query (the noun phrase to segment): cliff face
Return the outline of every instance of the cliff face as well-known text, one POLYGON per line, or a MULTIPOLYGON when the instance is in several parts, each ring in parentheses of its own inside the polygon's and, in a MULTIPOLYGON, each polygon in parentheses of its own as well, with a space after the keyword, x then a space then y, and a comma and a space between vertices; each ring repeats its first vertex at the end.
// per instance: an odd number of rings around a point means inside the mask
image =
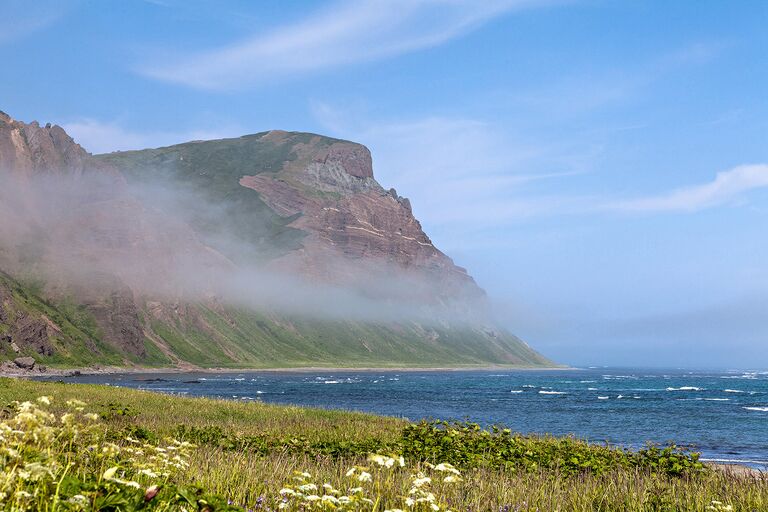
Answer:
MULTIPOLYGON (((374 177, 370 152, 361 145, 311 134, 274 131, 231 139, 194 142, 163 148, 91 156, 57 126, 20 123, 3 114, 0 118, 0 179, 13 186, 0 191, 0 323, 0 355, 31 355, 55 362, 111 362, 189 366, 416 365, 505 364, 533 365, 549 363, 518 339, 486 322, 484 294, 471 277, 435 247, 412 213, 409 201, 380 186, 374 177), (329 317, 273 307, 268 300, 260 306, 229 300, 215 282, 235 269, 260 268, 254 288, 264 287, 273 275, 294 276, 300 281, 347 290, 373 304, 396 305, 444 312, 432 319, 329 317), (451 323, 450 318, 480 312, 478 322, 451 323), (40 178, 59 177, 33 194, 26 193, 40 178)), ((282 290, 289 302, 294 290, 282 290)))
POLYGON ((296 142, 296 138, 305 139, 307 135, 282 132, 269 132, 260 138, 273 144, 292 146, 295 157, 277 171, 243 176, 238 180, 241 186, 257 191, 264 202, 281 217, 295 219, 288 225, 307 234, 300 249, 286 255, 273 264, 298 271, 322 280, 349 285, 363 273, 368 276, 391 273, 410 276, 424 282, 426 288, 419 301, 480 299, 484 294, 469 275, 435 247, 412 212, 410 202, 399 196, 394 189, 386 190, 374 179, 371 156, 367 148, 357 144, 310 135, 306 141, 296 142))

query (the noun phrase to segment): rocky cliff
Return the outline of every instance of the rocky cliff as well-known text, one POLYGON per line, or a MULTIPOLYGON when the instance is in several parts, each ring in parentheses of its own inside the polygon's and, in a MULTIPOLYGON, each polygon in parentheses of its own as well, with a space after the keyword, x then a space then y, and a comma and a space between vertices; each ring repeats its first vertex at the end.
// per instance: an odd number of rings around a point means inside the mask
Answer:
POLYGON ((257 367, 317 365, 336 366, 550 364, 521 341, 495 326, 485 312, 485 295, 471 277, 434 246, 412 213, 409 201, 380 186, 374 177, 370 152, 361 145, 311 134, 274 131, 218 141, 199 141, 163 148, 91 156, 57 126, 21 123, 2 113, 0 117, 0 178, 5 178, 5 196, 0 192, 0 312, 0 354, 35 356, 54 363, 98 362, 102 363, 257 367), (231 289, 247 296, 277 282, 283 305, 274 304, 275 290, 248 300, 234 300, 231 289), (331 291, 300 300, 323 303, 306 310, 289 307, 306 289, 331 291), (220 282, 242 276, 232 269, 247 269, 252 283, 223 289, 220 282), (37 186, 37 194, 24 192, 37 186))

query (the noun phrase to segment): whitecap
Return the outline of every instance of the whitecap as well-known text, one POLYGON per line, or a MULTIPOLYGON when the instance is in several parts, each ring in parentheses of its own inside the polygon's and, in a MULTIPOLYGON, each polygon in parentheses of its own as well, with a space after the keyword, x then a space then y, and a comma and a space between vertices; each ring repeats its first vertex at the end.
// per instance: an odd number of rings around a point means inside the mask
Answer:
POLYGON ((557 391, 547 391, 541 390, 537 393, 541 394, 554 395, 562 395, 566 394, 565 392, 557 391))
POLYGON ((609 396, 598 396, 597 398, 600 400, 605 400, 609 399, 609 396))
POLYGON ((743 409, 751 411, 764 412, 768 412, 768 407, 743 407, 743 409))
POLYGON ((535 386, 533 385, 524 385, 521 387, 526 388, 535 388, 535 386))
POLYGON ((731 389, 726 389, 722 391, 728 393, 743 393, 746 391, 731 389))
POLYGON ((523 393, 523 391, 521 390, 511 390, 510 393, 519 394, 519 393, 523 393))
POLYGON ((678 388, 670 387, 666 388, 667 391, 700 391, 703 389, 702 388, 691 386, 683 386, 678 388))
POLYGON ((594 383, 597 381, 593 380, 584 380, 580 381, 580 383, 594 383))
POLYGON ((587 390, 592 391, 598 390, 598 388, 589 387, 591 388, 587 388, 587 390))
POLYGON ((323 384, 338 384, 342 382, 335 380, 327 380, 323 382, 325 383, 323 384))

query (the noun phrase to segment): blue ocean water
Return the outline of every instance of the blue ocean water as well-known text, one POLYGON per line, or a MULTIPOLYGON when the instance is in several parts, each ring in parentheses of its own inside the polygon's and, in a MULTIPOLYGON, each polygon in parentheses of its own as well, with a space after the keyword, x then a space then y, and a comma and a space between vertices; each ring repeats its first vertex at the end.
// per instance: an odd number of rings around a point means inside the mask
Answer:
POLYGON ((64 380, 121 386, 176 394, 362 411, 409 418, 466 419, 487 425, 500 424, 523 433, 573 434, 582 439, 639 448, 647 442, 664 443, 669 441, 694 447, 707 460, 740 463, 763 468, 768 466, 768 372, 729 371, 725 372, 596 368, 580 370, 514 371, 385 371, 256 372, 207 374, 128 374, 81 376, 64 380))

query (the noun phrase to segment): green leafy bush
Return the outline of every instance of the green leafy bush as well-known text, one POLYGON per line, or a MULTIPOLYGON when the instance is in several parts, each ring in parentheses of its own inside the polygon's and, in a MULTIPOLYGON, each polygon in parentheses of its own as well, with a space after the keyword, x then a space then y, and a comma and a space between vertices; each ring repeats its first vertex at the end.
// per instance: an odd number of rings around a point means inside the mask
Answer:
POLYGON ((679 476, 704 471, 704 466, 699 460, 699 454, 672 445, 662 448, 651 446, 638 452, 612 447, 592 444, 570 437, 555 438, 551 437, 524 436, 503 428, 482 429, 478 424, 435 421, 409 425, 404 428, 399 450, 406 458, 423 461, 446 461, 465 469, 483 467, 530 471, 544 469, 558 470, 560 474, 569 475, 584 473, 600 474, 620 468, 636 468, 673 476, 679 476))

